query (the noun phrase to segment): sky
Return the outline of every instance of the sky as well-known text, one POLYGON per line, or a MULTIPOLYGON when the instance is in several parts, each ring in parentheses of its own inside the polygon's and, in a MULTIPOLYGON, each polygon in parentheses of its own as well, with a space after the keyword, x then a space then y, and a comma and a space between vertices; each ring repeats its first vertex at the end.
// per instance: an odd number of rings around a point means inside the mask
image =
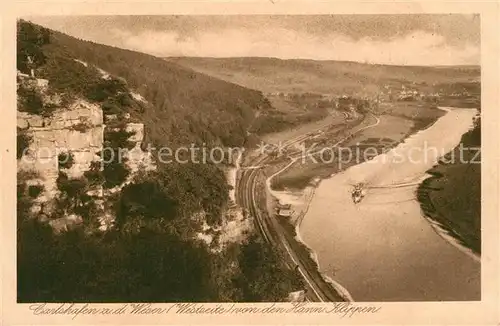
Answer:
POLYGON ((383 64, 408 65, 480 65, 480 20, 478 15, 449 14, 443 15, 428 14, 424 15, 406 15, 357 15, 275 16, 258 15, 248 16, 79 16, 26 17, 31 21, 82 39, 147 53, 158 56, 235 57, 274 57, 284 59, 300 58, 304 59, 353 61, 383 64))

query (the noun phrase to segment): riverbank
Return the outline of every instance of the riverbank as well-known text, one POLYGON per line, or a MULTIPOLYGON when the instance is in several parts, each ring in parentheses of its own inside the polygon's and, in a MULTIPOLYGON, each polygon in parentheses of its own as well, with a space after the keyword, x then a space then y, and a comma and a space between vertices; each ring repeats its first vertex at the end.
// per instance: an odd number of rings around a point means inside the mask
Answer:
POLYGON ((479 257, 481 250, 481 194, 480 133, 480 123, 476 123, 475 127, 462 136, 460 144, 450 152, 436 165, 426 172, 431 176, 421 183, 417 190, 417 198, 425 215, 435 223, 447 234, 456 240, 461 245, 471 250, 479 257))
MULTIPOLYGON (((284 190, 287 188, 301 190, 309 186, 317 178, 322 179, 327 178, 339 171, 340 167, 338 163, 339 157, 325 160, 323 156, 323 152, 317 152, 323 148, 328 152, 328 148, 334 149, 342 143, 354 140, 354 136, 362 131, 379 124, 379 117, 369 113, 368 117, 364 117, 362 120, 351 122, 339 129, 335 128, 329 128, 322 133, 317 135, 312 138, 304 141, 304 150, 299 154, 306 154, 303 157, 297 156, 286 169, 275 176, 272 181, 271 185, 274 190, 284 190)), ((357 163, 353 160, 345 164, 343 168, 347 168, 347 165, 352 165, 357 163)))
MULTIPOLYGON (((330 178, 334 175, 355 165, 363 163, 363 160, 359 161, 354 160, 342 164, 342 168, 334 164, 319 164, 318 172, 314 167, 312 172, 317 172, 305 177, 305 183, 298 187, 284 187, 274 182, 278 178, 296 165, 301 165, 300 159, 289 163, 286 167, 272 175, 268 181, 271 196, 275 197, 277 201, 286 204, 291 205, 291 210, 296 213, 286 221, 295 229, 298 236, 300 224, 308 210, 316 189, 323 180, 330 178)), ((377 137, 378 142, 374 143, 370 134, 365 136, 362 132, 378 126, 383 119, 380 130, 385 130, 388 124, 393 123, 392 116, 385 116, 380 119, 376 118, 376 123, 368 122, 366 126, 360 126, 352 134, 349 140, 345 140, 346 143, 359 145, 368 139, 371 145, 378 145, 379 154, 388 151, 404 142, 404 140, 420 131, 431 127, 443 114, 437 114, 432 117, 427 117, 415 120, 411 126, 407 126, 407 131, 400 131, 399 129, 392 135, 393 139, 377 137), (388 139, 393 142, 382 142, 383 139, 388 139), (397 133, 401 133, 398 139, 397 133), (386 117, 391 118, 385 121, 386 117)), ((269 210, 276 210, 276 204, 269 210)), ((336 146, 340 145, 343 141, 338 141, 336 146)), ((371 133, 377 135, 377 130, 371 133)))
POLYGON ((320 134, 306 141, 305 148, 310 151, 307 157, 296 160, 292 166, 275 177, 272 184, 274 190, 294 189, 299 190, 306 187, 316 178, 325 179, 350 167, 365 162, 366 156, 371 157, 386 152, 400 144, 409 137, 422 130, 429 128, 442 116, 446 113, 444 109, 422 107, 420 111, 411 111, 400 114, 393 112, 385 112, 380 115, 370 115, 361 122, 350 127, 353 129, 333 130, 320 134), (332 145, 335 139, 343 139, 342 142, 332 145))

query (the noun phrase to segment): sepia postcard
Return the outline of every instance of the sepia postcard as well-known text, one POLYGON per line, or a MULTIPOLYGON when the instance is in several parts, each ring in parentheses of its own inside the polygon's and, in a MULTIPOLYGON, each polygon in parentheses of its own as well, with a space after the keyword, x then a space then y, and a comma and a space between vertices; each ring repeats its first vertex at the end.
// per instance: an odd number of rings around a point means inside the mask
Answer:
POLYGON ((498 289, 498 161, 499 19, 495 2, 317 2, 275 0, 255 2, 158 2, 154 3, 18 2, 2 15, 2 186, 1 190, 3 256, 1 321, 3 325, 192 324, 425 324, 498 325, 498 289))

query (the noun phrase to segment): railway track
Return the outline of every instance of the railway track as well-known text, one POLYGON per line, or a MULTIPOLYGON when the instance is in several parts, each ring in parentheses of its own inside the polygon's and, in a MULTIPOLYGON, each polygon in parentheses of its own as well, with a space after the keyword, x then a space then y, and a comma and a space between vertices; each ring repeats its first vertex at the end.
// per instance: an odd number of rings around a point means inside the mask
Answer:
MULTIPOLYGON (((259 207, 256 197, 258 175, 262 168, 268 165, 273 159, 264 152, 248 164, 254 168, 241 170, 241 176, 236 186, 236 199, 239 205, 244 208, 246 212, 252 216, 259 232, 265 241, 283 254, 286 259, 286 263, 290 269, 296 269, 302 276, 305 282, 306 297, 309 301, 320 302, 353 301, 344 289, 338 285, 325 281, 322 274, 318 271, 318 267, 311 257, 309 251, 299 245, 293 235, 286 231, 280 223, 273 216, 269 216, 266 208, 259 207)), ((299 142, 314 136, 315 132, 304 134, 288 140, 284 143, 286 147, 290 147, 299 142)), ((376 122, 357 130, 347 137, 342 138, 333 146, 337 146, 354 134, 356 134, 364 130, 378 125, 380 121, 376 115, 374 115, 376 122)), ((299 159, 290 157, 293 161, 299 159)))
MULTIPOLYGON (((237 186, 236 198, 239 205, 245 209, 245 211, 253 217, 257 229, 265 241, 283 254, 290 269, 296 269, 302 276, 305 282, 306 297, 309 301, 320 302, 346 301, 347 300, 336 292, 330 283, 326 282, 318 270, 315 262, 311 258, 309 253, 302 248, 298 248, 298 244, 294 238, 283 228, 273 216, 269 216, 265 208, 260 208, 256 199, 257 185, 257 179, 262 167, 273 159, 264 154, 254 160, 251 164, 259 167, 251 170, 242 170, 237 186)), ((302 137, 297 137, 296 142, 305 139, 302 137)), ((295 142, 290 142, 290 145, 295 142)))

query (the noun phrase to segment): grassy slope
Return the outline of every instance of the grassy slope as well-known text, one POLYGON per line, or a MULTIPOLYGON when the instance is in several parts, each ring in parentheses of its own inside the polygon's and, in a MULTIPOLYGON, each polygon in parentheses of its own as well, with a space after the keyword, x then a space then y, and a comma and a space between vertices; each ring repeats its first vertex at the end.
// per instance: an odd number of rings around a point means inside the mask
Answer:
POLYGON ((431 85, 461 82, 477 82, 481 79, 479 67, 423 67, 401 66, 375 65, 351 62, 333 61, 291 60, 283 60, 272 58, 204 58, 182 57, 180 58, 167 58, 169 62, 174 62, 204 73, 251 88, 267 92, 311 92, 329 94, 341 93, 352 94, 374 94, 385 85, 400 87, 401 83, 407 84, 416 83, 423 87, 431 85))

